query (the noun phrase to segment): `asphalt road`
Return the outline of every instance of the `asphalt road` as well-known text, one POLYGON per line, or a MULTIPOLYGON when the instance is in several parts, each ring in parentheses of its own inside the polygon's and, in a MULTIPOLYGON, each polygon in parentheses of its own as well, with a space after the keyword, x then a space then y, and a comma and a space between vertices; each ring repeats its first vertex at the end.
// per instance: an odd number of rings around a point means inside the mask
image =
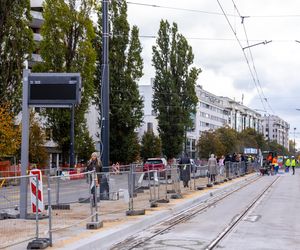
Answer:
POLYGON ((280 176, 278 180, 273 185, 246 214, 244 218, 234 227, 224 239, 220 241, 216 248, 229 249, 285 249, 300 249, 300 216, 299 212, 300 206, 300 174, 298 173, 294 176, 289 173, 275 176, 264 176, 257 181, 231 195, 187 221, 179 224, 161 234, 160 234, 134 249, 141 249, 145 250, 150 249, 206 249, 208 245, 236 219, 238 215, 242 213, 278 176, 280 176))

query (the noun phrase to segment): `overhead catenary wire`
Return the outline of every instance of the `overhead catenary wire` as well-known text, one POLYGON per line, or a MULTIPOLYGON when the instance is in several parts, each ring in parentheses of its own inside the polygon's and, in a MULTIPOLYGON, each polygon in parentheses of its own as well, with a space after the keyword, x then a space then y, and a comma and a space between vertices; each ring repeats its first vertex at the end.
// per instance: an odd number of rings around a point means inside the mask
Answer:
MULTIPOLYGON (((263 99, 269 107, 273 114, 275 114, 275 113, 264 93, 260 82, 256 68, 254 61, 253 55, 250 47, 251 47, 249 43, 248 35, 246 29, 244 20, 245 18, 245 16, 242 16, 239 10, 236 5, 234 0, 232 0, 233 5, 234 7, 241 19, 241 23, 243 27, 244 32, 247 43, 250 56, 252 63, 252 67, 254 71, 256 78, 257 84, 260 90, 261 94, 263 98, 263 99)), ((266 112, 266 109, 264 105, 263 104, 263 108, 264 108, 266 112)), ((267 40, 264 44, 268 43, 267 40)), ((244 51, 244 48, 243 49, 244 51)))
POLYGON ((230 28, 234 34, 235 37, 241 49, 245 59, 250 73, 253 81, 257 90, 259 97, 260 95, 260 100, 264 109, 266 109, 264 105, 264 103, 262 99, 261 94, 258 88, 257 84, 256 79, 250 65, 249 61, 245 52, 243 49, 243 48, 242 44, 235 31, 228 17, 228 16, 224 10, 219 0, 217 0, 218 3, 228 24, 229 24, 230 28))
MULTIPOLYGON (((136 2, 130 1, 126 1, 128 5, 133 5, 146 7, 157 8, 173 10, 182 11, 199 13, 211 15, 223 16, 223 13, 210 11, 195 9, 185 8, 169 6, 153 4, 136 2)), ((253 15, 249 14, 245 16, 242 17, 247 18, 300 18, 300 14, 287 14, 279 15, 281 14, 267 15, 253 15)), ((227 14, 228 16, 235 17, 240 17, 237 15, 231 14, 227 14)))

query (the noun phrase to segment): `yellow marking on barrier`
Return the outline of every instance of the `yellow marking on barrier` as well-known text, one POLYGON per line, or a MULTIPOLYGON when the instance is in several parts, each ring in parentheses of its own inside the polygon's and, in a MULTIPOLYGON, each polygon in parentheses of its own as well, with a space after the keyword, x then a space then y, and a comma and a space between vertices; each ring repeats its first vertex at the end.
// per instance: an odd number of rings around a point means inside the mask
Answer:
POLYGON ((1 189, 4 184, 6 180, 7 179, 3 179, 3 180, 0 185, 0 187, 1 189))

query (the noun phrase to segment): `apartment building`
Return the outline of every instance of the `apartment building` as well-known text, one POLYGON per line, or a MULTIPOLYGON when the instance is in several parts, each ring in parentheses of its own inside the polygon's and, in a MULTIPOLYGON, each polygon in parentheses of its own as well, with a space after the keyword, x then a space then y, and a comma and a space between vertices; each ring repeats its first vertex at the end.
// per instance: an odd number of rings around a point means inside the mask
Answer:
MULTIPOLYGON (((32 21, 30 25, 31 28, 33 32, 34 38, 34 40, 37 45, 41 42, 42 38, 41 33, 40 35, 40 30, 43 23, 43 18, 42 14, 43 8, 42 9, 43 0, 32 0, 30 1, 31 5, 31 9, 32 21)), ((32 59, 28 62, 28 67, 31 68, 35 62, 39 62, 43 60, 42 59, 39 53, 38 46, 37 47, 37 48, 32 55, 32 59)))
POLYGON ((263 133, 262 121, 262 117, 260 113, 238 102, 227 97, 221 97, 219 98, 223 100, 223 105, 226 110, 227 110, 228 116, 228 125, 232 128, 238 132, 240 132, 246 129, 247 128, 251 128, 258 132, 259 133, 263 133))
POLYGON ((196 113, 193 118, 194 125, 192 130, 188 131, 187 132, 185 149, 188 154, 194 159, 196 155, 196 148, 197 142, 204 131, 215 130, 228 124, 229 119, 229 115, 228 111, 224 107, 224 103, 223 99, 205 90, 200 85, 196 85, 196 94, 198 98, 198 103, 196 113))
POLYGON ((279 117, 274 115, 264 115, 263 118, 263 133, 266 140, 271 141, 275 141, 286 148, 290 147, 289 146, 289 133, 290 125, 279 117))

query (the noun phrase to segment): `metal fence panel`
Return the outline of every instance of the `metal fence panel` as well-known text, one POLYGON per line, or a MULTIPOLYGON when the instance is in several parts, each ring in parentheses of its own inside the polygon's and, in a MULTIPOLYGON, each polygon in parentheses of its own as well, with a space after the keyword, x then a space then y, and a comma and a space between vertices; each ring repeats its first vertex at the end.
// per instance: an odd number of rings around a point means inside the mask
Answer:
MULTIPOLYGON (((28 195, 27 210, 31 219, 19 219, 20 187, 20 180, 25 179, 28 184, 28 190, 30 190, 29 184, 31 180, 37 181, 37 176, 19 176, 17 177, 1 177, 0 180, 0 243, 1 241, 0 248, 1 249, 8 247, 37 238, 39 234, 39 229, 44 231, 43 225, 38 226, 38 221, 35 213, 33 213, 31 204, 30 195, 28 195)), ((36 191, 38 192, 38 188, 36 191)))

